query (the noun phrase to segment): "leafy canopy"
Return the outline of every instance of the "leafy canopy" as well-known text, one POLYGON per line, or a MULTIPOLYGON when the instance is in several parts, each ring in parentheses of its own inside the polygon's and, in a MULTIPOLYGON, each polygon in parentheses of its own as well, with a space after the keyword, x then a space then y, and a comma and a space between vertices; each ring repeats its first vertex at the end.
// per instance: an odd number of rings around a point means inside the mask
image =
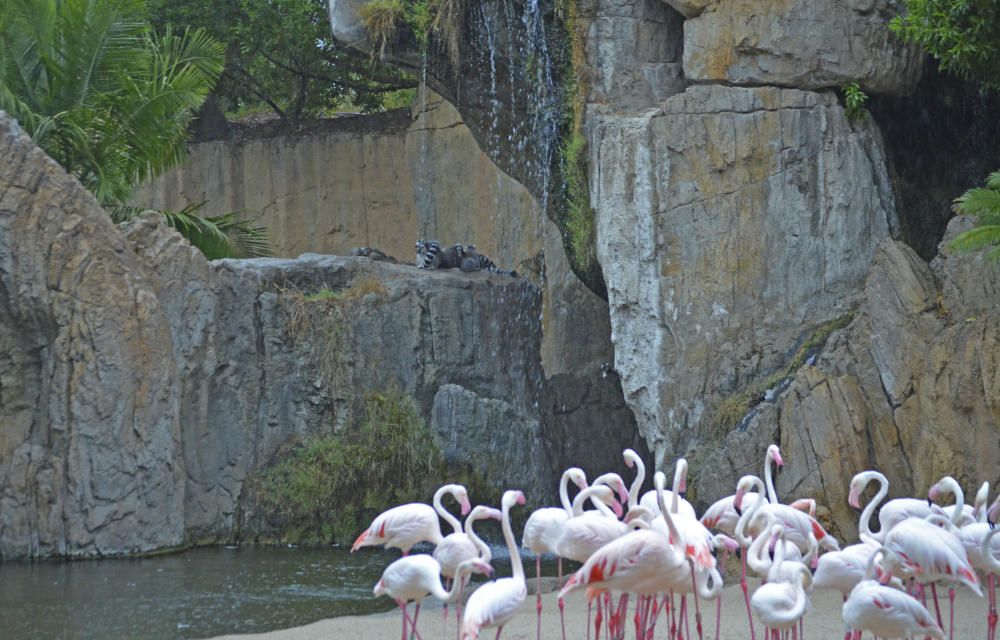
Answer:
POLYGON ((1000 3, 995 0, 903 0, 908 12, 893 19, 889 27, 906 41, 917 43, 938 60, 942 69, 968 79, 977 81, 989 88, 1000 91, 1000 3))
POLYGON ((227 110, 237 111, 263 104, 283 118, 294 120, 318 115, 347 103, 369 110, 380 108, 386 93, 416 86, 417 82, 397 71, 380 65, 334 41, 331 36, 326 0, 212 0, 147 0, 157 29, 169 23, 179 27, 203 28, 225 46, 226 64, 215 92, 227 110))
POLYGON ((952 248, 961 251, 973 251, 988 247, 994 247, 987 255, 994 261, 1000 260, 1000 170, 989 175, 985 188, 971 188, 954 201, 953 209, 957 214, 976 216, 976 226, 958 235, 951 243, 952 248))
MULTIPOLYGON (((184 158, 188 122, 207 96, 223 67, 223 47, 201 29, 177 34, 168 26, 159 34, 150 29, 143 0, 0 0, 0 108, 14 116, 36 143, 94 194, 99 201, 120 218, 129 216, 128 201, 136 185, 178 164, 184 158)), ((190 210, 166 215, 167 221, 182 230, 193 225, 204 230, 206 224, 226 236, 229 231, 252 234, 257 231, 230 218, 189 220, 190 210)), ((239 249, 234 243, 232 253, 239 256, 239 249)))

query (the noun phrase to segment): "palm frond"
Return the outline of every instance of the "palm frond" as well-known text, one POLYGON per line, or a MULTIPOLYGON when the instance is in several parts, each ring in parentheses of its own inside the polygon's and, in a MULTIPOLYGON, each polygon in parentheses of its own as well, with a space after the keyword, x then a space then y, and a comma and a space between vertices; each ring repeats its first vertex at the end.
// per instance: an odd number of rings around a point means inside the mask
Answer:
POLYGON ((270 249, 265 228, 253 226, 250 222, 238 218, 238 212, 232 212, 218 216, 200 216, 197 212, 205 206, 204 202, 189 205, 178 211, 154 210, 127 205, 118 205, 107 208, 112 218, 116 223, 124 223, 148 211, 154 211, 162 216, 165 223, 175 229, 210 260, 224 258, 245 258, 266 257, 271 255, 270 249))
MULTIPOLYGON (((952 240, 949 246, 956 251, 968 252, 976 251, 989 246, 1000 245, 1000 228, 1000 224, 978 226, 961 233, 952 240)), ((1000 246, 996 250, 992 251, 990 257, 1000 257, 1000 246)))
POLYGON ((1000 214, 1000 190, 992 188, 973 188, 968 190, 954 201, 952 209, 957 213, 964 215, 972 215, 979 216, 992 214, 1000 214))
POLYGON ((986 184, 987 188, 998 190, 1000 190, 1000 169, 990 174, 987 179, 986 184))

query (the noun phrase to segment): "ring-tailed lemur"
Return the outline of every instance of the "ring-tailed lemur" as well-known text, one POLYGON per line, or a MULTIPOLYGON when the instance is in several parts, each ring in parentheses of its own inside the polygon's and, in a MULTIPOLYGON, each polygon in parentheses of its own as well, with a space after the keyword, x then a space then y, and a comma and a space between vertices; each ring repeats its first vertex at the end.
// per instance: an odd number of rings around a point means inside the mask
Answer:
POLYGON ((351 252, 351 256, 360 257, 366 257, 375 261, 384 261, 398 263, 397 259, 376 248, 370 247, 356 247, 351 252))
POLYGON ((461 260, 460 268, 466 272, 477 271, 482 270, 514 277, 518 277, 517 271, 512 270, 500 269, 496 265, 490 258, 477 252, 474 245, 467 245, 464 249, 463 256, 461 260))
POLYGON ((428 241, 421 239, 416 242, 416 265, 422 269, 447 269, 460 267, 465 251, 464 247, 459 244, 443 249, 438 241, 434 240, 428 241))

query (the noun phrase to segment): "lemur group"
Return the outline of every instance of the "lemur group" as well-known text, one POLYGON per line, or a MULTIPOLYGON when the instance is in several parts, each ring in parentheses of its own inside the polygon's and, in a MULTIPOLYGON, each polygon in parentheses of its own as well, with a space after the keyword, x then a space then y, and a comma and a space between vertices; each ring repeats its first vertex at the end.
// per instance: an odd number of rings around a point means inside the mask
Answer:
MULTIPOLYGON (((485 271, 513 277, 519 277, 517 271, 498 268, 496 264, 487 256, 478 252, 474 244, 457 244, 442 248, 440 241, 419 239, 416 243, 416 266, 421 269, 453 269, 458 268, 464 272, 485 271)), ((357 257, 366 257, 376 261, 399 262, 395 258, 376 248, 370 247, 360 247, 352 250, 351 255, 357 257)))
MULTIPOLYGON (((588 607, 586 636, 621 640, 632 625, 637 640, 653 640, 659 621, 662 637, 678 640, 709 636, 702 623, 702 600, 716 600, 714 638, 720 638, 724 559, 740 552, 740 585, 750 626, 740 636, 756 640, 758 623, 766 640, 803 638, 812 592, 824 588, 842 594, 843 638, 857 640, 867 631, 879 638, 923 638, 954 639, 954 594, 961 588, 983 597, 983 580, 988 584, 986 638, 994 640, 997 622, 995 583, 1000 570, 1000 540, 992 523, 1000 512, 1000 497, 989 505, 989 482, 979 487, 973 507, 965 504, 961 485, 950 475, 931 486, 926 497, 893 499, 882 504, 890 489, 886 476, 875 470, 858 472, 849 481, 847 503, 859 509, 867 486, 877 482, 878 490, 863 509, 858 526, 860 541, 843 549, 816 519, 816 500, 806 497, 784 505, 774 487, 772 470, 784 465, 778 445, 770 445, 764 455, 764 480, 749 474, 739 480, 734 494, 719 499, 699 516, 686 498, 688 463, 677 459, 671 491, 662 472, 654 474, 653 490, 641 493, 646 473, 640 456, 630 449, 623 452, 626 465, 637 473, 629 488, 617 473, 603 474, 589 483, 583 470, 574 467, 563 472, 559 487, 561 507, 536 509, 526 520, 520 546, 536 556, 536 638, 540 639, 542 602, 539 556, 548 553, 559 557, 558 596, 563 640, 567 637, 567 622, 563 617, 564 599, 575 590, 585 590, 588 607), (946 626, 936 587, 947 587, 953 609, 946 626), (564 582, 562 578, 562 558, 583 564, 564 582), (761 578, 751 596, 746 568, 761 578), (945 493, 953 495, 954 505, 935 504, 945 493), (878 532, 869 524, 880 503, 878 532), (571 503, 569 482, 580 488, 571 503), (629 597, 636 603, 630 617, 629 597)), ((351 548, 380 545, 399 548, 404 556, 387 566, 373 593, 392 597, 403 612, 403 638, 421 637, 416 627, 421 601, 430 594, 446 603, 459 602, 472 573, 493 574, 491 549, 473 531, 474 521, 488 519, 499 520, 511 561, 512 576, 487 582, 474 591, 457 614, 456 631, 460 640, 475 639, 487 628, 495 628, 497 639, 528 597, 528 585, 510 519, 511 509, 526 502, 522 491, 505 491, 499 509, 481 505, 472 510, 467 490, 453 483, 439 488, 430 505, 411 502, 378 515, 351 548), (465 523, 442 507, 442 497, 451 494, 459 504, 465 523), (409 553, 414 544, 435 544, 433 555, 409 553), (439 517, 452 526, 453 533, 442 535, 439 517), (411 600, 417 605, 412 617, 406 607, 411 600)), ((583 638, 583 630, 576 625, 569 637, 583 638)), ((818 637, 829 637, 830 628, 818 630, 818 637)))

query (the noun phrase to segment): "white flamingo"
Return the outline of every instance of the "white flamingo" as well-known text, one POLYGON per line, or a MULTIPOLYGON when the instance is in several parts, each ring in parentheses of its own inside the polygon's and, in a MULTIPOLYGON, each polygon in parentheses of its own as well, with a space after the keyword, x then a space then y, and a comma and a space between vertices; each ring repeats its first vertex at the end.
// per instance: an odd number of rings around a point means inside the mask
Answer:
POLYGON ((871 631, 879 638, 892 639, 909 638, 913 636, 927 636, 939 640, 943 640, 945 634, 928 611, 918 600, 903 592, 881 584, 872 578, 876 559, 886 552, 882 549, 878 549, 869 560, 864 577, 852 590, 842 608, 842 615, 847 628, 856 632, 855 638, 859 639, 862 631, 871 631))
MULTIPOLYGON (((491 562, 492 554, 489 546, 476 535, 473 527, 475 522, 482 519, 491 518, 500 521, 502 512, 494 508, 478 505, 468 514, 464 523, 464 531, 451 533, 436 547, 433 553, 433 558, 441 564, 441 573, 447 580, 449 586, 452 579, 457 579, 456 573, 459 566, 464 562, 471 559, 480 559, 487 563, 491 562)), ((456 608, 456 616, 460 623, 461 615, 461 594, 465 584, 460 584, 458 590, 458 604, 456 608)), ((444 617, 447 621, 448 607, 446 602, 444 606, 444 617)))
MULTIPOLYGON (((571 480, 580 490, 587 489, 587 479, 582 469, 572 467, 563 472, 559 484, 560 508, 547 507, 536 510, 530 515, 525 525, 522 537, 522 547, 528 549, 535 555, 537 588, 536 608, 537 612, 536 639, 540 637, 542 602, 540 584, 540 562, 542 553, 557 553, 556 544, 563 531, 566 523, 572 516, 572 507, 568 494, 568 484, 571 480)), ((562 557, 558 556, 558 581, 562 585, 562 557)), ((562 620, 563 613, 562 608, 560 614, 562 620)))
POLYGON ((510 510, 515 504, 523 505, 525 501, 524 494, 519 491, 507 490, 502 497, 502 526, 504 538, 510 555, 512 568, 512 577, 499 579, 485 584, 474 592, 467 603, 463 621, 461 638, 476 640, 483 628, 497 627, 496 639, 499 639, 503 626, 511 620, 526 599, 527 591, 523 567, 510 522, 510 510))
MULTIPOLYGON (((698 519, 694 508, 685 498, 686 490, 686 480, 688 469, 688 462, 683 458, 679 458, 675 464, 675 472, 673 481, 672 490, 666 492, 666 497, 673 514, 682 513, 686 514, 692 518, 698 519)), ((644 494, 641 498, 639 504, 655 514, 659 513, 660 508, 658 494, 655 489, 644 494)))
POLYGON ((879 484, 879 488, 873 499, 869 501, 861 515, 859 531, 863 540, 867 536, 880 543, 889 531, 899 523, 910 517, 924 518, 934 513, 927 501, 913 498, 902 498, 890 500, 883 505, 879 512, 880 529, 876 534, 870 530, 870 519, 876 508, 888 494, 889 483, 886 477, 878 471, 868 470, 855 475, 851 481, 848 500, 849 504, 856 509, 861 509, 860 498, 868 484, 875 479, 879 484))
POLYGON ((407 639, 407 623, 410 622, 411 631, 419 640, 420 636, 416 629, 421 602, 428 594, 447 603, 457 598, 461 584, 470 572, 475 571, 489 575, 493 568, 487 563, 477 558, 465 561, 458 566, 455 580, 450 590, 445 590, 440 581, 441 564, 425 553, 400 558, 387 567, 373 590, 374 596, 387 595, 393 599, 401 609, 403 619, 402 640, 407 639), (414 617, 410 619, 407 612, 408 601, 416 601, 414 617))
POLYGON ((433 498, 433 507, 420 503, 411 503, 398 506, 388 510, 377 516, 366 530, 362 532, 352 545, 352 553, 361 547, 382 545, 400 548, 405 557, 416 543, 426 541, 435 545, 440 544, 443 540, 438 517, 444 518, 453 528, 455 532, 461 532, 461 522, 442 507, 441 500, 445 492, 453 495, 460 504, 462 515, 466 515, 471 509, 466 488, 457 484, 447 484, 438 489, 433 498))
POLYGON ((808 606, 806 591, 811 582, 811 575, 808 567, 800 562, 785 562, 784 529, 780 523, 772 526, 770 538, 776 539, 775 557, 767 576, 768 581, 757 589, 751 599, 751 606, 758 617, 771 631, 773 639, 777 640, 779 630, 794 628, 805 613, 808 606))

